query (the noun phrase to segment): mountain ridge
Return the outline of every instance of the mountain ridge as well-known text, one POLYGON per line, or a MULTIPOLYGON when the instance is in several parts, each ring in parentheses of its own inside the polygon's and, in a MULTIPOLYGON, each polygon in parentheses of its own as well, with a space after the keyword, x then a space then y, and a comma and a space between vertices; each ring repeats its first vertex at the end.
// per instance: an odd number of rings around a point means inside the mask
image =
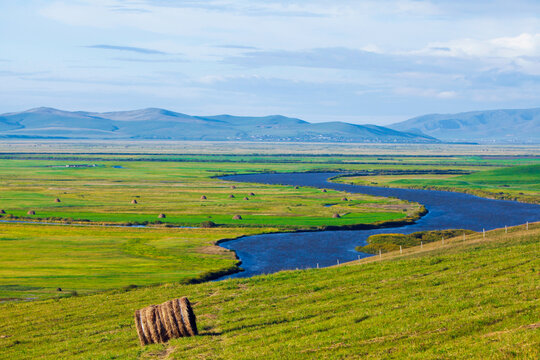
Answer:
POLYGON ((526 109, 504 109, 473 111, 449 114, 427 114, 389 125, 388 127, 395 130, 433 136, 443 141, 454 142, 464 142, 471 141, 483 143, 540 143, 540 108, 530 108, 526 109))
POLYGON ((39 107, 20 112, 0 114, 0 137, 9 138, 116 139, 123 140, 138 139, 227 141, 324 142, 369 142, 392 143, 438 143, 438 139, 427 135, 410 133, 375 125, 360 125, 341 122, 310 123, 301 119, 288 117, 281 115, 272 115, 259 117, 227 115, 195 116, 158 108, 149 108, 134 110, 105 112, 67 111, 46 107, 39 107))

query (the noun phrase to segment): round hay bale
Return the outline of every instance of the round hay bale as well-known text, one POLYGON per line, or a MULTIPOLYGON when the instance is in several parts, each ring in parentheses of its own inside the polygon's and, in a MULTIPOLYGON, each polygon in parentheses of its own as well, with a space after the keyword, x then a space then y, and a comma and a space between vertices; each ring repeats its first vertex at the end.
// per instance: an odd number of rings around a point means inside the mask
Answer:
POLYGON ((56 203, 60 203, 62 201, 58 198, 55 198, 54 202, 56 203))
POLYGON ((27 215, 35 215, 36 214, 35 211, 31 210, 27 212, 27 215))
POLYGON ((322 192, 326 193, 328 191, 326 189, 322 189, 322 192))
POLYGON ((155 309, 155 305, 151 305, 143 309, 144 314, 143 323, 145 329, 147 330, 152 343, 159 343, 160 339, 159 334, 157 330, 156 323, 155 309))
POLYGON ((161 306, 159 305, 154 307, 155 319, 156 319, 155 323, 157 332, 161 343, 167 342, 170 339, 167 337, 167 333, 164 325, 164 321, 161 315, 161 306))
POLYGON ((166 218, 166 215, 162 213, 158 215, 158 218, 166 218))
POLYGON ((249 197, 244 197, 244 200, 249 200, 249 197))
POLYGON ((56 290, 59 292, 62 292, 62 288, 58 287, 56 290))
POLYGON ((255 195, 252 191, 251 193, 250 191, 249 196, 255 196, 255 195))
POLYGON ((232 219, 235 220, 242 220, 242 219, 241 215, 234 215, 232 219))
POLYGON ((181 307, 179 301, 179 299, 174 299, 173 301, 172 299, 173 315, 175 320, 178 326, 179 331, 182 337, 190 336, 185 326, 182 318, 181 307))
POLYGON ((0 210, 0 214, 6 214, 5 210, 1 209, 0 210))
POLYGON ((230 197, 228 198, 234 198, 236 197, 232 194, 228 196, 230 197))
POLYGON ((159 306, 162 315, 162 319, 164 319, 164 323, 168 338, 170 339, 177 338, 181 336, 177 323, 174 317, 172 303, 171 301, 167 301, 159 306))
POLYGON ((195 336, 199 334, 198 333, 196 322, 196 317, 193 311, 190 303, 187 297, 182 297, 179 301, 181 308, 181 312, 183 319, 185 325, 188 332, 191 336, 195 336))
POLYGON ((138 204, 137 200, 135 199, 134 198, 131 202, 131 204, 138 204))
POLYGON ((140 342, 142 346, 149 344, 151 342, 147 337, 145 333, 142 321, 141 314, 141 310, 136 310, 134 314, 134 316, 137 332, 140 342))
POLYGON ((332 217, 335 218, 340 218, 341 216, 339 214, 335 213, 335 215, 334 213, 332 217))
POLYGON ((202 200, 206 200, 208 198, 204 195, 202 195, 200 199, 202 200))
POLYGON ((348 201, 349 200, 345 197, 344 197, 340 200, 344 201, 348 201))
POLYGON ((294 189, 299 189, 299 186, 294 186, 294 189))
POLYGON ((232 185, 234 186, 229 187, 232 189, 236 189, 236 186, 232 185))

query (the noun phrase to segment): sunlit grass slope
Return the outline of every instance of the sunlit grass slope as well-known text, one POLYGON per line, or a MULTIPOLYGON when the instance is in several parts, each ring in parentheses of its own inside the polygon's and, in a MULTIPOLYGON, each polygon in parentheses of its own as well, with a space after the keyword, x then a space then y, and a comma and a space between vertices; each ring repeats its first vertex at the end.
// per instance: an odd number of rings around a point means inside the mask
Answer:
POLYGON ((0 305, 0 358, 87 359, 173 358, 180 359, 367 359, 394 358, 405 359, 537 359, 540 354, 540 277, 540 226, 534 223, 527 232, 523 227, 488 232, 484 241, 481 234, 447 240, 444 246, 438 241, 421 248, 410 248, 401 256, 397 253, 384 254, 380 262, 376 256, 359 263, 325 269, 281 272, 273 275, 192 285, 171 285, 36 302, 5 303, 0 305), (188 296, 195 304, 201 336, 174 340, 167 344, 141 348, 137 339, 132 316, 135 309, 183 295, 188 296))

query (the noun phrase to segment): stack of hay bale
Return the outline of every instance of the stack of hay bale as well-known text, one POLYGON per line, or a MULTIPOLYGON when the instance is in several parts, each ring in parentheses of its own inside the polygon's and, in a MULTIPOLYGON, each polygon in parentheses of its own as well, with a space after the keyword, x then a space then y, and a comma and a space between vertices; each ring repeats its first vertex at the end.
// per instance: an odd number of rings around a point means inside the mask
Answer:
POLYGON ((170 300, 160 305, 151 305, 135 312, 135 322, 140 342, 143 346, 148 344, 157 343, 164 343, 173 338, 196 336, 198 332, 196 324, 196 318, 189 301, 187 297, 181 297, 183 298, 170 300))

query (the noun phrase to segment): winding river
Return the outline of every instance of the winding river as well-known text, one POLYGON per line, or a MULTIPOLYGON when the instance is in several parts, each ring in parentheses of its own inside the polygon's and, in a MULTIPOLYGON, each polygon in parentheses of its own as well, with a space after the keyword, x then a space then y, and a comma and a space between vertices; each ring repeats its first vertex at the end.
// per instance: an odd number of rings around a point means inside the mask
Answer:
POLYGON ((423 204, 429 212, 414 224, 400 227, 366 230, 331 231, 284 233, 250 236, 222 243, 221 246, 235 251, 242 262, 242 267, 245 271, 224 277, 246 277, 288 269, 322 267, 334 265, 338 262, 346 262, 373 255, 360 253, 354 250, 355 246, 366 244, 365 240, 372 234, 387 233, 411 233, 416 231, 465 228, 477 231, 488 230, 501 227, 517 225, 540 220, 540 206, 510 201, 486 199, 463 193, 440 191, 375 187, 344 184, 328 182, 328 178, 338 175, 338 173, 282 173, 277 174, 257 174, 226 176, 221 179, 239 182, 309 186, 363 194, 398 198, 423 204))

